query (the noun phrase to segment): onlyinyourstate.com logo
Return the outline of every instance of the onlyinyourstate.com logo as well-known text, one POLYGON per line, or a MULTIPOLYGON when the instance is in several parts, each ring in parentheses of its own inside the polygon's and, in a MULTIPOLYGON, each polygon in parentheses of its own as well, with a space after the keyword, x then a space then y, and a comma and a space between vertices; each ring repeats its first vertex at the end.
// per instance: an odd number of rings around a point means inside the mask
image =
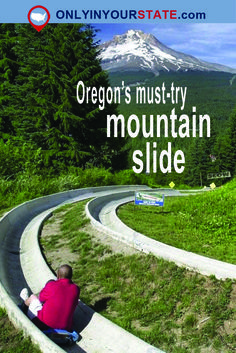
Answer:
POLYGON ((50 15, 49 11, 44 7, 39 5, 30 9, 28 13, 28 18, 29 22, 38 32, 40 31, 46 26, 50 19, 50 15))

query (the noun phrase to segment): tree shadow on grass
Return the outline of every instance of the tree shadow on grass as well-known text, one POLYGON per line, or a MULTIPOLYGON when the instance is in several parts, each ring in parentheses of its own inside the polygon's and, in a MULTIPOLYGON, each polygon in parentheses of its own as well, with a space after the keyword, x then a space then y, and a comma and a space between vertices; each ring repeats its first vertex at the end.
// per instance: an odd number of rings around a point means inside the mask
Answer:
POLYGON ((112 298, 110 297, 107 297, 103 298, 95 302, 95 304, 90 307, 95 311, 98 312, 98 313, 103 311, 107 309, 108 303, 112 298))

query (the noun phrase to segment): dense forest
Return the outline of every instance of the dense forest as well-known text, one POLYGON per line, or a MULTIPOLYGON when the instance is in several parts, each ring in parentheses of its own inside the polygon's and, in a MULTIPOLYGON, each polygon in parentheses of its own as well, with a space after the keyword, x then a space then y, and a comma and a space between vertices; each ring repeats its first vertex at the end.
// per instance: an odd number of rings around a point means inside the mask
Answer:
POLYGON ((107 74, 101 68, 98 56, 98 45, 94 40, 95 32, 90 26, 64 24, 60 25, 49 25, 39 34, 31 25, 21 25, 3 24, 0 28, 0 95, 1 99, 0 112, 1 147, 1 166, 0 174, 9 177, 30 168, 33 173, 57 173, 71 166, 84 168, 96 166, 115 167, 118 163, 121 147, 119 140, 112 139, 106 140, 106 114, 116 112, 117 107, 113 103, 102 111, 96 105, 91 102, 79 105, 76 99, 76 85, 79 80, 95 87, 107 87, 109 83, 107 74))
MULTIPOLYGON (((82 80, 87 86, 98 87, 120 86, 122 81, 131 86, 131 93, 134 94, 135 85, 141 84, 151 87, 159 86, 164 81, 168 87, 173 81, 176 86, 189 87, 184 112, 176 110, 177 114, 187 114, 190 118, 195 105, 199 114, 209 114, 211 118, 211 137, 182 138, 150 138, 148 142, 157 142, 157 154, 167 147, 167 141, 172 143, 173 152, 181 149, 185 155, 185 168, 183 173, 162 173, 159 169, 151 176, 157 185, 167 185, 169 181, 191 185, 207 185, 213 180, 208 180, 209 173, 229 171, 234 177, 236 162, 236 82, 230 82, 232 75, 224 73, 175 73, 156 76, 146 75, 142 72, 110 74, 102 70, 99 54, 99 44, 95 39, 95 29, 90 26, 79 24, 50 24, 39 33, 28 24, 1 24, 0 30, 0 177, 7 180, 16 178, 23 173, 31 175, 55 176, 73 171, 77 168, 84 170, 96 168, 104 168, 112 172, 128 169, 132 170, 132 154, 135 149, 144 150, 147 140, 141 135, 133 139, 115 137, 107 138, 107 116, 111 114, 122 114, 127 118, 134 113, 141 119, 142 115, 170 114, 171 104, 156 106, 149 104, 107 104, 104 110, 99 109, 98 103, 90 101, 79 105, 76 99, 76 88, 78 81, 82 80)), ((227 181, 227 178, 217 180, 218 184, 227 181)))
MULTIPOLYGON (((147 121, 152 114, 154 117, 154 125, 156 116, 164 114, 169 117, 172 109, 175 108, 176 114, 179 118, 183 114, 187 115, 191 121, 193 107, 196 107, 196 118, 200 115, 209 114, 211 123, 210 128, 211 136, 207 137, 205 133, 201 138, 197 133, 196 137, 192 137, 190 132, 190 137, 180 138, 182 137, 173 138, 170 129, 168 137, 164 137, 163 133, 159 138, 155 137, 146 139, 142 137, 142 131, 137 138, 129 138, 126 145, 129 154, 128 161, 128 167, 132 168, 132 154, 134 150, 145 151, 145 146, 147 141, 156 142, 157 146, 157 156, 162 150, 166 150, 169 140, 172 144, 172 149, 175 151, 181 149, 185 155, 185 169, 183 173, 179 174, 174 172, 164 174, 157 170, 156 177, 158 183, 163 185, 172 180, 176 182, 191 185, 208 185, 213 181, 219 184, 230 179, 225 178, 214 180, 207 178, 211 175, 220 172, 229 171, 232 177, 235 173, 235 152, 236 84, 230 84, 232 74, 220 72, 192 72, 162 73, 158 76, 152 76, 143 72, 137 73, 129 73, 123 74, 111 73, 110 75, 111 85, 116 86, 122 80, 131 87, 132 97, 131 104, 125 104, 123 99, 118 111, 127 118, 132 114, 136 114, 139 118, 141 126, 142 115, 146 115, 147 121), (170 87, 173 82, 175 86, 182 87, 187 87, 185 106, 182 111, 179 107, 166 100, 166 104, 140 104, 134 103, 136 98, 135 91, 136 87, 161 87, 164 81, 166 88, 170 87)), ((149 126, 145 129, 149 132, 149 126)), ((178 127, 176 123, 176 131, 178 127)))

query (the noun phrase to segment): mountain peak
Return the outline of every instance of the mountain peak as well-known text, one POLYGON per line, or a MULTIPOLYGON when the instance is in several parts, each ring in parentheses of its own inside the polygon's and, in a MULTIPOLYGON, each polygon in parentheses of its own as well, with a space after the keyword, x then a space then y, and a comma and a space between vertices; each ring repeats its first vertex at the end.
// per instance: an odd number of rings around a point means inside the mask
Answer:
POLYGON ((157 75, 161 71, 220 71, 236 73, 236 70, 222 65, 208 63, 186 54, 175 51, 161 43, 156 37, 149 33, 144 33, 143 31, 130 29, 123 34, 114 36, 113 39, 101 45, 101 56, 103 68, 110 71, 138 71, 142 70, 146 71, 150 71, 157 75))
POLYGON ((144 41, 148 43, 153 43, 153 44, 157 42, 161 44, 152 34, 146 33, 140 30, 135 30, 131 29, 120 35, 115 35, 112 40, 108 42, 109 44, 116 43, 122 43, 132 41, 130 42, 141 41, 139 42, 144 41))
POLYGON ((124 37, 138 40, 141 39, 145 39, 143 38, 147 39, 145 38, 152 35, 151 34, 147 34, 140 30, 135 30, 131 29, 127 31, 122 35, 120 35, 120 37, 124 37))
POLYGON ((133 37, 135 36, 139 38, 144 34, 144 32, 140 30, 135 30, 131 29, 127 31, 127 33, 126 31, 124 35, 128 37, 133 37))

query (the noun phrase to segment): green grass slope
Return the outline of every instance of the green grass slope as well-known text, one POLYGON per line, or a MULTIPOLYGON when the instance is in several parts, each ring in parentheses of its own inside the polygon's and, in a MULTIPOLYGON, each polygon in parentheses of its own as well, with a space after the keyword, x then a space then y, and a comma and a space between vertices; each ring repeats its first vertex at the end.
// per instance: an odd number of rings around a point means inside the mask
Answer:
POLYGON ((236 264, 236 220, 236 178, 225 185, 212 191, 192 196, 169 198, 165 198, 165 203, 163 208, 147 206, 137 206, 133 204, 128 204, 119 208, 118 215, 125 224, 139 232, 164 243, 189 251, 220 260, 236 264))
POLYGON ((52 268, 56 270, 59 264, 66 261, 70 262, 74 269, 74 279, 81 287, 81 300, 98 312, 127 330, 155 346, 167 352, 184 353, 204 353, 209 352, 228 353, 233 352, 236 348, 235 332, 236 328, 235 314, 236 294, 236 283, 231 280, 221 281, 211 277, 207 277, 178 267, 174 264, 143 253, 130 255, 114 252, 95 238, 88 226, 84 213, 85 201, 72 206, 67 206, 59 209, 47 223, 47 236, 44 232, 41 241, 45 255, 52 268))

